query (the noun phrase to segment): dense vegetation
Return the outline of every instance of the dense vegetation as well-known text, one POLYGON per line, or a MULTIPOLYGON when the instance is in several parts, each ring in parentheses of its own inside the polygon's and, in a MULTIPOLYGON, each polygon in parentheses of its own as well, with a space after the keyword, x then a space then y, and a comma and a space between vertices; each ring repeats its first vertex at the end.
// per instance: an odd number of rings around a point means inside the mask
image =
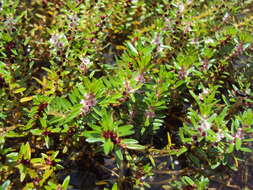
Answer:
POLYGON ((1 189, 26 190, 37 189, 56 190, 66 190, 73 179, 72 173, 73 169, 87 171, 90 178, 80 187, 86 189, 139 189, 150 188, 159 172, 166 170, 171 176, 159 189, 207 189, 212 181, 224 181, 223 171, 236 170, 239 164, 244 162, 243 155, 250 155, 253 127, 253 34, 253 2, 240 0, 192 0, 188 1, 178 0, 35 0, 0 0, 0 179, 1 189), (162 170, 158 163, 158 159, 164 156, 168 157, 162 170), (176 168, 179 163, 181 168, 176 168))

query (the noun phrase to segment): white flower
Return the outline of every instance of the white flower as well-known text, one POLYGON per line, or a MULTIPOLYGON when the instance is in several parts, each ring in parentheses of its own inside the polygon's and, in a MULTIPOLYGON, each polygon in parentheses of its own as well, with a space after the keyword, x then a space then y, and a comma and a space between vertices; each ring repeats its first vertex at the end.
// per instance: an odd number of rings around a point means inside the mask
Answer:
POLYGON ((217 142, 221 141, 224 137, 223 133, 219 132, 218 131, 216 138, 217 138, 216 141, 217 142))
POLYGON ((227 20, 229 17, 230 16, 229 13, 226 13, 223 18, 223 20, 222 18, 223 22, 227 21, 227 20))
POLYGON ((15 19, 14 21, 13 17, 7 17, 3 24, 4 24, 4 25, 8 30, 12 30, 13 29, 15 24, 15 19))
POLYGON ((146 82, 145 81, 144 74, 142 74, 144 73, 140 74, 135 77, 135 81, 142 83, 146 82))
POLYGON ((209 93, 209 89, 204 88, 202 93, 205 95, 208 95, 209 93))
POLYGON ((73 27, 78 25, 79 19, 77 16, 78 15, 69 15, 68 17, 71 22, 70 25, 70 27, 73 27))
POLYGON ((185 6, 182 2, 179 6, 178 4, 179 12, 182 13, 184 11, 185 7, 185 6))
POLYGON ((85 98, 80 101, 80 105, 81 103, 83 106, 81 109, 81 110, 83 114, 87 114, 91 109, 92 107, 96 105, 97 102, 95 97, 92 93, 88 93, 83 97, 85 98))
POLYGON ((209 89, 205 88, 204 87, 203 91, 199 96, 200 100, 203 100, 204 98, 205 95, 206 97, 209 93, 209 89))
POLYGON ((92 64, 89 58, 85 57, 82 57, 81 59, 80 57, 81 63, 79 67, 80 70, 82 71, 86 71, 88 67, 92 64))
POLYGON ((55 33, 57 34, 53 34, 51 37, 49 41, 51 44, 53 46, 58 49, 61 48, 65 47, 67 43, 67 39, 65 35, 63 34, 55 33))
POLYGON ((214 43, 214 40, 211 38, 207 38, 205 41, 206 44, 210 44, 214 43))
POLYGON ((128 81, 124 81, 123 84, 125 88, 125 92, 130 93, 132 93, 136 91, 135 89, 130 86, 130 81, 126 80, 128 81))
POLYGON ((202 131, 205 131, 211 128, 212 125, 210 125, 212 124, 205 119, 203 117, 201 120, 201 123, 199 127, 202 131))
POLYGON ((80 59, 83 65, 87 66, 91 64, 90 59, 86 57, 84 57, 80 58, 80 59))

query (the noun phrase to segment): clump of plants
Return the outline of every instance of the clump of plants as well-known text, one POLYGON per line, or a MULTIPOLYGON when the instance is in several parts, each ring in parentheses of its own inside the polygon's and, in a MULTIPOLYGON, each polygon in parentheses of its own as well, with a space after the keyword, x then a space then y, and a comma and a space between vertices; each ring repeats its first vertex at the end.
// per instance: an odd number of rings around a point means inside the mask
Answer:
POLYGON ((159 187, 166 189, 206 189, 211 183, 224 178, 220 171, 236 170, 243 161, 242 155, 252 152, 253 101, 252 28, 252 1, 196 1, 100 0, 96 1, 44 0, 29 1, 15 0, 1 0, 0 5, 0 165, 0 189, 29 189, 65 190, 72 185, 72 170, 77 169, 84 170, 93 175, 90 186, 83 184, 85 188, 120 189, 152 189, 159 169, 157 157, 168 156, 166 171, 172 171, 172 176, 159 187), (182 169, 176 169, 175 164, 179 159, 182 169), (113 168, 106 166, 108 159, 113 168))

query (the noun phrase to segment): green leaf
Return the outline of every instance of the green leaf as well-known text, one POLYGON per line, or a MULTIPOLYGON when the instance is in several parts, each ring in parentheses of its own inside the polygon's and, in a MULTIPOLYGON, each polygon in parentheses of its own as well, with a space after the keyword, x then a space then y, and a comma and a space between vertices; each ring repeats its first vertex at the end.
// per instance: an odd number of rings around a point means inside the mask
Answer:
POLYGON ((31 130, 31 133, 34 135, 41 135, 42 134, 42 130, 38 129, 35 129, 31 130))
POLYGON ((189 177, 187 176, 183 176, 183 178, 189 185, 193 186, 195 184, 193 180, 189 177))
POLYGON ((133 139, 123 139, 122 142, 124 144, 136 144, 139 142, 137 140, 133 139))
POLYGON ((41 163, 43 159, 41 158, 32 158, 31 161, 31 163, 41 163))
POLYGON ((228 148, 227 153, 232 153, 234 150, 234 145, 233 144, 229 144, 228 148))
POLYGON ((39 119, 42 127, 45 128, 47 127, 47 124, 45 119, 41 118, 39 119))
POLYGON ((103 146, 104 148, 104 152, 107 156, 112 149, 113 147, 113 144, 110 139, 106 139, 108 140, 105 140, 105 142, 103 146))
POLYGON ((148 156, 150 160, 153 167, 156 167, 156 164, 154 158, 150 155, 148 156))
POLYGON ((131 125, 123 125, 125 126, 121 126, 118 128, 119 136, 119 137, 126 136, 134 134, 134 131, 132 130, 133 126, 131 125))
POLYGON ((128 41, 126 44, 126 45, 132 54, 132 55, 136 55, 134 56, 138 55, 138 52, 134 46, 128 41))
POLYGON ((11 182, 10 180, 6 180, 0 187, 0 190, 8 190, 8 188, 11 182))
POLYGON ((95 131, 101 132, 102 130, 103 129, 99 126, 93 124, 89 124, 89 128, 90 127, 95 131))
POLYGON ((100 138, 87 138, 86 141, 90 143, 101 142, 103 142, 103 138, 102 137, 100 138))
POLYGON ((23 132, 21 133, 23 134, 20 134, 16 132, 12 131, 9 131, 6 135, 6 137, 12 138, 17 137, 23 137, 27 135, 27 133, 23 132))
POLYGON ((101 135, 100 132, 94 131, 84 131, 83 135, 89 139, 101 139, 101 135))
POLYGON ((250 139, 243 139, 243 142, 252 142, 253 140, 253 138, 248 138, 250 139))
POLYGON ((218 162, 215 164, 211 165, 211 169, 214 169, 218 167, 219 165, 220 167, 220 163, 218 162))
POLYGON ((176 155, 179 156, 187 151, 187 149, 184 145, 182 148, 180 148, 176 155))
POLYGON ((24 159, 30 160, 31 158, 31 148, 29 143, 27 142, 24 147, 24 159))
POLYGON ((26 88, 20 88, 16 90, 15 89, 14 93, 20 93, 26 90, 26 88))
POLYGON ((240 150, 244 152, 251 152, 253 151, 249 148, 245 147, 240 147, 240 150))
POLYGON ((195 156, 191 154, 189 154, 189 157, 192 162, 197 166, 199 167, 200 165, 200 160, 195 156))
POLYGON ((21 103, 30 101, 35 97, 33 96, 28 96, 30 97, 25 97, 20 99, 20 101, 21 103))
POLYGON ((53 171, 51 168, 50 170, 46 170, 44 174, 43 175, 42 180, 40 181, 40 185, 41 187, 43 183, 44 184, 45 181, 52 175, 53 171))
POLYGON ((21 164, 17 165, 18 170, 19 168, 20 178, 20 182, 23 182, 26 176, 26 167, 21 164))
POLYGON ((50 140, 49 136, 45 135, 47 136, 44 136, 45 142, 45 144, 47 148, 48 150, 50 146, 50 140))
POLYGON ((70 176, 67 176, 64 180, 62 186, 63 189, 66 190, 67 190, 70 180, 70 176))
POLYGON ((240 150, 242 142, 239 138, 236 138, 236 145, 235 143, 236 150, 240 150))
POLYGON ((125 146, 129 149, 138 150, 144 150, 145 148, 146 147, 141 145, 135 144, 128 144, 125 146))
POLYGON ((82 105, 79 105, 75 107, 72 111, 72 113, 67 116, 62 124, 65 124, 71 121, 80 114, 82 105))
POLYGON ((117 147, 115 151, 116 156, 119 160, 123 160, 123 155, 120 148, 117 147))
POLYGON ((118 190, 118 186, 117 183, 114 183, 112 189, 113 190, 118 190))
POLYGON ((59 153, 59 151, 54 151, 52 154, 52 158, 55 159, 59 153))

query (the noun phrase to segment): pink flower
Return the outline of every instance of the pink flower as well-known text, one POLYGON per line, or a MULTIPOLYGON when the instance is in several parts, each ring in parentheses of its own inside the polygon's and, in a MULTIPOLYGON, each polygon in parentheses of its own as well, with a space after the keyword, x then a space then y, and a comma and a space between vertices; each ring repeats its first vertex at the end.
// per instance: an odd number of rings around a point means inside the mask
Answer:
POLYGON ((80 103, 81 104, 84 106, 81 108, 82 113, 85 114, 89 113, 90 109, 94 106, 95 106, 97 102, 96 103, 96 99, 95 96, 91 93, 87 93, 84 98, 84 99, 81 100, 80 103))
POLYGON ((220 142, 224 137, 223 133, 220 132, 216 134, 218 135, 215 137, 217 137, 216 142, 220 142))
POLYGON ((144 73, 140 74, 135 77, 135 81, 142 83, 146 82, 145 81, 144 74, 142 74, 144 73))
POLYGON ((145 112, 146 117, 151 119, 155 117, 154 107, 153 109, 153 107, 149 107, 149 108, 146 112, 146 114, 145 112))
POLYGON ((242 139, 243 135, 242 133, 242 129, 240 128, 239 128, 236 133, 234 137, 235 138, 242 139))

